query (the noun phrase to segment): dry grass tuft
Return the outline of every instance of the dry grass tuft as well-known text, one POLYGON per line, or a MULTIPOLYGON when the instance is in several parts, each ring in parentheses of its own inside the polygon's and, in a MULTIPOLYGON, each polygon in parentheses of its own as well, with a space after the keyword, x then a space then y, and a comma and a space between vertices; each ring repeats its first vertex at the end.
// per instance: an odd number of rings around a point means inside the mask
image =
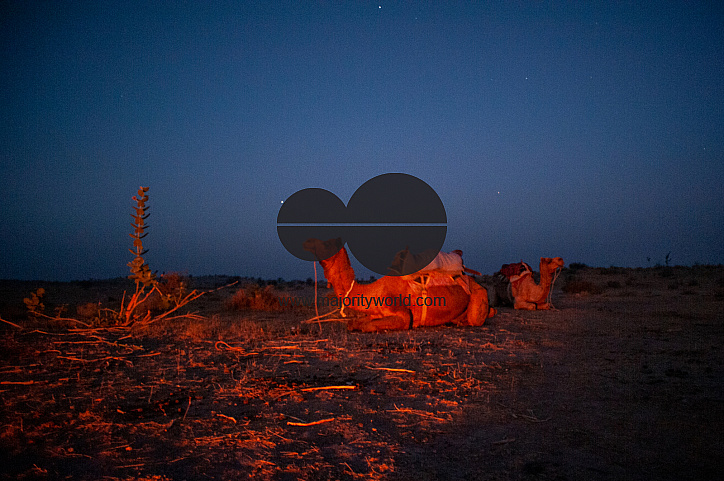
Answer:
POLYGON ((99 303, 89 302, 89 303, 80 304, 76 308, 77 315, 82 319, 91 320, 99 316, 100 308, 99 303))
POLYGON ((226 303, 227 308, 233 310, 253 310, 270 312, 284 310, 281 304, 278 296, 271 285, 262 288, 257 284, 249 284, 239 289, 226 303))

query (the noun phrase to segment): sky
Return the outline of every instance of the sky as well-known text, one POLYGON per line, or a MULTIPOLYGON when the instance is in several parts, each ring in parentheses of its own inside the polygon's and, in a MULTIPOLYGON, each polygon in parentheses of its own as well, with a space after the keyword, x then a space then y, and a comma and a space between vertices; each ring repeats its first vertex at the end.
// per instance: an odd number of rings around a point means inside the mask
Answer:
MULTIPOLYGON (((438 193, 448 216, 444 250, 463 249, 466 266, 491 275, 503 264, 522 260, 535 265, 543 255, 595 266, 647 267, 668 262, 675 265, 724 264, 724 5, 720 2, 311 2, 112 2, 96 1, 40 2, 11 0, 0 3, 0 223, 0 278, 57 281, 110 278, 129 275, 133 202, 138 186, 149 186, 149 212, 145 259, 153 271, 293 279, 314 277, 313 264, 290 255, 278 239, 276 220, 282 201, 303 188, 328 189, 346 203, 361 184, 380 174, 399 172, 419 177, 438 193)), ((370 274, 353 259, 359 278, 370 274)))

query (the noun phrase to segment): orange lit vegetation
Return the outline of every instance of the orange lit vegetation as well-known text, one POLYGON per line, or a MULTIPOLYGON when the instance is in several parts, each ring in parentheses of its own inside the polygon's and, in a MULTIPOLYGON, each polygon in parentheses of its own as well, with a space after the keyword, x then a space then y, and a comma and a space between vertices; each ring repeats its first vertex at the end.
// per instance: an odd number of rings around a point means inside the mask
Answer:
MULTIPOLYGON (((534 469, 557 469, 543 474, 577 479, 565 464, 537 464, 538 459, 572 460, 572 465, 601 444, 571 445, 571 439, 602 439, 605 446, 624 446, 602 467, 614 473, 640 462, 639 453, 657 456, 655 439, 664 438, 679 458, 656 457, 651 465, 660 476, 676 466, 718 468, 717 456, 702 456, 703 441, 715 447, 720 431, 703 429, 720 410, 715 394, 719 392, 721 339, 720 305, 724 295, 724 276, 720 267, 694 285, 686 271, 680 275, 686 286, 662 308, 659 296, 620 297, 618 288, 588 297, 561 294, 560 311, 523 312, 505 309, 480 329, 446 327, 374 334, 350 334, 341 323, 301 324, 311 310, 231 310, 224 308, 234 292, 212 290, 230 279, 193 279, 208 295, 197 301, 205 318, 186 318, 138 330, 125 327, 19 330, 7 328, 0 340, 0 450, 6 453, 5 478, 14 479, 277 479, 475 479, 483 465, 492 479, 524 478, 534 469), (587 424, 604 406, 656 421, 636 431, 625 423, 587 424), (672 411, 670 398, 687 388, 687 407, 672 411), (702 445, 676 444, 680 438, 703 439, 702 445), (632 386, 648 396, 630 396, 632 386)), ((671 294, 670 279, 626 270, 619 283, 671 294)), ((311 295, 311 286, 277 285, 289 295, 311 295)), ((577 277, 603 285, 611 276, 587 271, 577 277)), ((55 298, 49 292, 37 298, 51 310, 55 298)), ((157 292, 137 311, 144 316, 157 292)), ((17 298, 18 302, 30 289, 24 285, 17 298)), ((182 290, 180 279, 169 290, 182 290)))
POLYGON ((279 302, 279 297, 274 291, 272 286, 268 285, 262 288, 256 283, 249 283, 238 289, 234 295, 226 301, 226 305, 229 309, 236 310, 242 310, 247 309, 261 311, 280 311, 285 309, 279 302))
MULTIPOLYGON (((123 325, 127 326, 138 323, 147 324, 167 317, 205 293, 195 291, 185 294, 185 286, 178 273, 166 278, 166 283, 160 283, 143 258, 143 255, 149 251, 144 249, 142 240, 147 234, 145 221, 148 217, 146 202, 148 201, 148 187, 139 187, 138 195, 132 197, 136 202, 133 227, 135 231, 131 234, 134 249, 129 251, 136 256, 129 264, 131 272, 130 278, 135 282, 135 291, 126 303, 125 294, 117 316, 123 325), (155 293, 160 297, 161 304, 167 308, 163 313, 154 315, 147 305, 150 296, 155 293)), ((194 313, 174 317, 195 317, 194 313)))
MULTIPOLYGON (((89 328, 100 327, 116 327, 127 328, 133 326, 143 326, 164 319, 177 319, 181 318, 203 320, 204 317, 194 313, 180 313, 179 310, 206 293, 205 291, 187 291, 187 283, 184 277, 177 273, 170 273, 158 277, 153 273, 143 257, 148 251, 143 244, 143 238, 147 237, 148 199, 148 187, 139 187, 137 195, 132 197, 135 202, 132 227, 133 249, 128 249, 135 257, 128 265, 130 269, 129 279, 135 282, 135 290, 130 296, 124 291, 119 310, 104 308, 98 303, 87 303, 78 306, 77 313, 83 320, 60 316, 66 309, 65 305, 58 306, 54 316, 44 314, 43 296, 47 293, 43 287, 33 292, 24 301, 29 319, 36 320, 42 318, 58 322, 69 322, 89 328)), ((22 327, 4 320, 2 321, 17 327, 22 327)))

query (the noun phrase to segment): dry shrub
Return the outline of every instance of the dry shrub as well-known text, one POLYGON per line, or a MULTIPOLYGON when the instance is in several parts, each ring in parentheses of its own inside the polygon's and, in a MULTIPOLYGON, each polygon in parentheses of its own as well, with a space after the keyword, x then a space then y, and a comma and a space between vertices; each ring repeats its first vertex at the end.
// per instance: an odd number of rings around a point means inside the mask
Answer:
POLYGON ((563 292, 570 294, 580 294, 584 293, 593 294, 598 294, 601 292, 601 288, 592 282, 584 280, 569 280, 562 288, 563 292))
POLYGON ((166 310, 178 306, 187 293, 188 282, 187 277, 177 272, 170 272, 162 275, 156 285, 157 290, 160 293, 158 301, 160 310, 166 310))
POLYGON ((184 275, 174 272, 163 274, 158 278, 155 287, 146 300, 139 303, 140 310, 155 313, 166 311, 179 305, 187 293, 188 280, 184 275))
POLYGON ((78 316, 82 319, 91 319, 95 318, 99 316, 100 306, 98 303, 88 302, 90 303, 81 304, 76 307, 76 311, 78 316))
POLYGON ((249 284, 239 289, 226 303, 227 308, 234 310, 241 310, 278 311, 283 309, 278 298, 271 285, 261 288, 256 284, 249 284))
POLYGON ((186 276, 177 272, 169 272, 161 275, 159 282, 157 286, 162 295, 173 298, 181 298, 185 294, 188 281, 186 276))

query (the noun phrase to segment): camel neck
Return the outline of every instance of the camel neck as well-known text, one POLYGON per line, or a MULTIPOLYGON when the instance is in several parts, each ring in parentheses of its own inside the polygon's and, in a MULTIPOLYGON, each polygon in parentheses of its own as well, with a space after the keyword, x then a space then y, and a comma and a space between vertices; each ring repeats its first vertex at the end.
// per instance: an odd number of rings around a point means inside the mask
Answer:
POLYGON ((354 271, 351 266, 346 250, 343 248, 339 252, 329 259, 321 262, 323 267, 325 276, 330 283, 331 281, 335 294, 339 297, 344 297, 347 292, 351 289, 355 276, 354 271))
POLYGON ((540 285, 547 287, 551 285, 552 281, 552 270, 547 266, 541 264, 539 270, 540 268, 540 274, 541 276, 540 281, 540 285))

